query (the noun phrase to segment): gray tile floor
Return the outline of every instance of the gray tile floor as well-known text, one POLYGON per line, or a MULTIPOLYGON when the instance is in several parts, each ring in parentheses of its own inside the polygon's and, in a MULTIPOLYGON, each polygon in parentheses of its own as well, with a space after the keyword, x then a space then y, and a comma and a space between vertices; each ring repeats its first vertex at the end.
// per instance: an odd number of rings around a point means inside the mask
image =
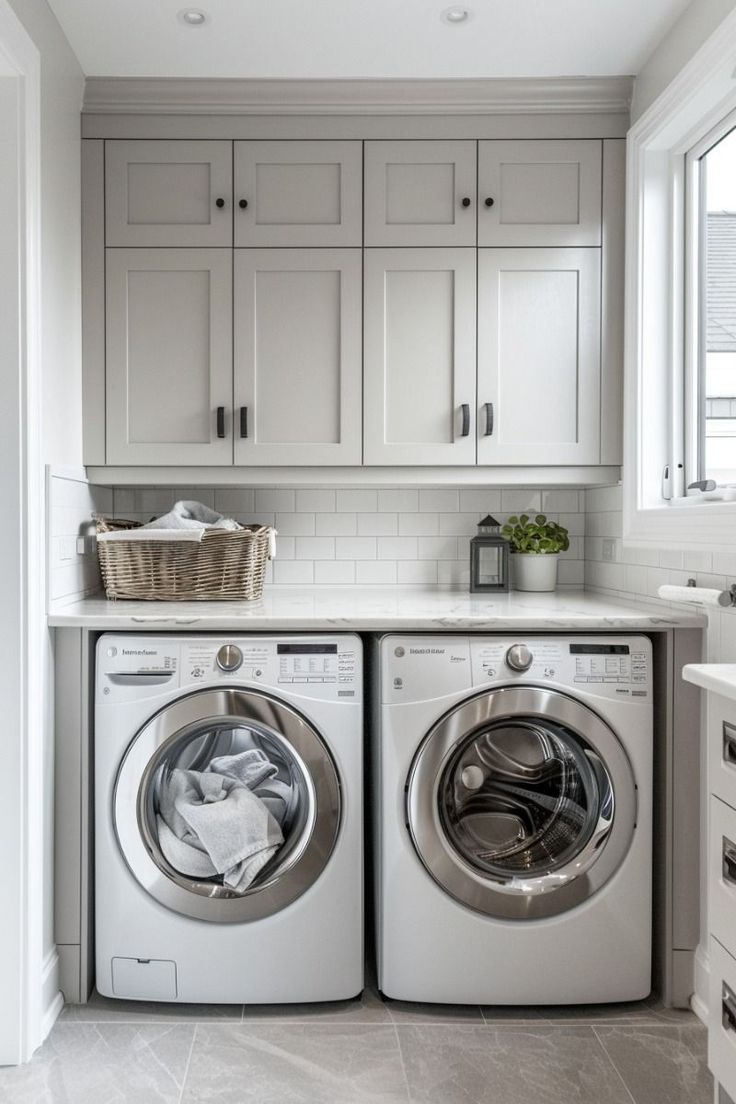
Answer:
POLYGON ((337 1004, 297 1006, 181 1006, 118 1002, 95 996, 87 1006, 68 1006, 34 1060, 24 1067, 0 1069, 1 1104, 247 1104, 479 1104, 712 1104, 712 1083, 706 1067, 706 1031, 692 1014, 665 1010, 654 1000, 631 1005, 554 1008, 453 1007, 409 1004, 385 1000, 369 988, 360 999, 337 1004))

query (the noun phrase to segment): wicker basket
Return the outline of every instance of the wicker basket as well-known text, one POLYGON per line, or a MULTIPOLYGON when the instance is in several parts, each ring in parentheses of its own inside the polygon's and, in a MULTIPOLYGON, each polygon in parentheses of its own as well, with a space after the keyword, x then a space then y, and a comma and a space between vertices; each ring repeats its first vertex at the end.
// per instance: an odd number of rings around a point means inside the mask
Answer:
MULTIPOLYGON (((97 541, 98 556, 105 591, 109 598, 175 601, 210 600, 256 600, 261 597, 272 532, 269 526, 253 526, 234 531, 211 529, 206 531, 201 541, 155 541, 137 540, 97 541)), ((141 528, 142 523, 96 516, 97 534, 141 528)))

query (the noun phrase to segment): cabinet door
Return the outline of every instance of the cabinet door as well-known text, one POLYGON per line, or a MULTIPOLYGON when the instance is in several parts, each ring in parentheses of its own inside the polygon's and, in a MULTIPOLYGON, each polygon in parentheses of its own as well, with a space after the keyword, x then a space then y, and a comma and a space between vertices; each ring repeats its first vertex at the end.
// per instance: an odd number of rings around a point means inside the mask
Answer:
POLYGON ((478 283, 478 463, 497 465, 555 465, 599 463, 600 423, 600 249, 538 249, 480 250, 478 283))
POLYGON ((364 369, 364 460, 365 464, 462 465, 475 464, 475 249, 392 249, 365 252, 364 369))
POLYGON ((365 145, 365 246, 474 246, 476 241, 476 141, 367 141, 365 145))
POLYGON ((235 256, 235 403, 236 411, 235 464, 294 465, 361 464, 361 250, 273 250, 237 250, 235 256))
POLYGON ((235 143, 235 246, 308 246, 319 247, 360 246, 362 242, 361 217, 362 193, 362 150, 360 141, 244 141, 235 143))
POLYGON ((105 145, 106 245, 114 247, 205 247, 228 246, 232 245, 232 143, 228 141, 209 141, 151 140, 129 141, 109 140, 105 145))
POLYGON ((107 250, 106 314, 106 357, 107 463, 137 465, 232 464, 232 251, 227 249, 115 250, 107 250), (223 416, 218 419, 218 407, 223 407, 223 416))
POLYGON ((601 242, 601 174, 602 148, 599 140, 524 140, 502 141, 491 140, 479 142, 478 244, 482 246, 599 246, 601 242))

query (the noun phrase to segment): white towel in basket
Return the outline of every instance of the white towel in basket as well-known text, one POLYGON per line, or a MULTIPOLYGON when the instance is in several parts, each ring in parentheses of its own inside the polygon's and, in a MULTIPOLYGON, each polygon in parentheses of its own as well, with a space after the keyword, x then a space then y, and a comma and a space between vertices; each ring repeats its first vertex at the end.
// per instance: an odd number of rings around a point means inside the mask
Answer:
POLYGON ((225 516, 196 501, 177 501, 170 512, 145 524, 142 528, 148 530, 204 530, 208 528, 213 528, 229 530, 239 530, 243 527, 233 519, 225 516))

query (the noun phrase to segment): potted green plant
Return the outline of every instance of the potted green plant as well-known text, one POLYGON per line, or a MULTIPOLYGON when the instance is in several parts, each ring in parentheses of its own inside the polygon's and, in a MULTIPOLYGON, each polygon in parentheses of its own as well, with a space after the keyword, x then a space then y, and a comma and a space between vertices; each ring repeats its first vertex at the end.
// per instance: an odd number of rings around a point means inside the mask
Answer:
POLYGON ((502 529, 502 534, 510 543, 513 554, 512 559, 515 589, 522 591, 546 592, 555 590, 557 583, 557 569, 559 554, 569 548, 568 531, 542 514, 536 515, 533 520, 525 513, 520 516, 512 515, 502 529))

